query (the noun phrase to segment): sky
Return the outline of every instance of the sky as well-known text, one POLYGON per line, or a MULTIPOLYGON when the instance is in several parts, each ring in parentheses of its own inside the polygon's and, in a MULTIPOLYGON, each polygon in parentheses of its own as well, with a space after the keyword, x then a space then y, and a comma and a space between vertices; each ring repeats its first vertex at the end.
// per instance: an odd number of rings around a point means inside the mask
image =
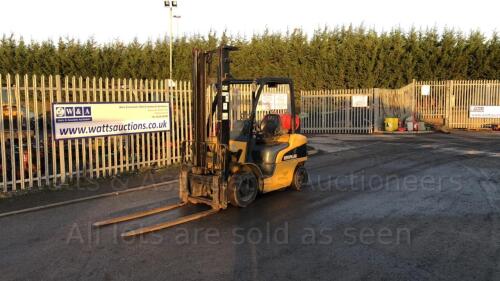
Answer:
MULTIPOLYGON (((388 31, 396 27, 408 30, 413 27, 422 29, 435 27, 439 30, 450 28, 467 33, 473 30, 480 30, 488 36, 495 31, 500 32, 500 0, 421 0, 417 1, 395 0, 344 0, 340 1, 300 0, 178 0, 178 6, 173 13, 181 18, 173 20, 173 36, 199 34, 206 35, 211 30, 220 34, 225 30, 231 34, 249 37, 255 33, 262 33, 266 28, 272 31, 283 31, 301 28, 310 35, 318 28, 352 24, 356 26, 360 25, 380 31, 388 31)), ((69 0, 0 0, 0 34, 20 36, 27 40, 41 41, 49 39, 57 40, 60 36, 85 40, 91 37, 102 44, 116 40, 128 42, 136 38, 142 41, 167 36, 169 29, 169 13, 162 0, 87 0, 83 1, 69 0)))

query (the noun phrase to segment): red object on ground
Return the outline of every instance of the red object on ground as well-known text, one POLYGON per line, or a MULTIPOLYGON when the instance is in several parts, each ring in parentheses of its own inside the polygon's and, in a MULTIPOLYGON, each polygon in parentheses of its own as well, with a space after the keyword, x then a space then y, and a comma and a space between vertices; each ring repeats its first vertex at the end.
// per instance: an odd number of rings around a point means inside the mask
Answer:
MULTIPOLYGON (((280 114, 281 127, 286 130, 291 130, 292 126, 292 121, 291 114, 280 114)), ((300 126, 300 120, 298 116, 296 114, 295 117, 295 130, 297 130, 300 126)))
POLYGON ((401 119, 399 119, 398 126, 398 131, 401 132, 406 131, 406 129, 404 125, 404 121, 401 119))

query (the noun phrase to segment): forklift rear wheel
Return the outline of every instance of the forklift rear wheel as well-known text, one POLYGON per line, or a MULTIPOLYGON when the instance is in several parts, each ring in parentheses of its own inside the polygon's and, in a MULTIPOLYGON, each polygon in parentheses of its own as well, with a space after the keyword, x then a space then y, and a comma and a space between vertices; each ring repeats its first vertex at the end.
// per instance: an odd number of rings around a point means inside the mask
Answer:
POLYGON ((228 186, 229 196, 229 200, 232 205, 238 207, 245 207, 254 201, 258 192, 258 185, 257 180, 254 174, 250 172, 246 172, 244 173, 237 173, 231 176, 228 186))
POLYGON ((295 170, 291 187, 295 190, 300 191, 304 185, 308 182, 308 174, 306 168, 302 165, 298 167, 295 170))

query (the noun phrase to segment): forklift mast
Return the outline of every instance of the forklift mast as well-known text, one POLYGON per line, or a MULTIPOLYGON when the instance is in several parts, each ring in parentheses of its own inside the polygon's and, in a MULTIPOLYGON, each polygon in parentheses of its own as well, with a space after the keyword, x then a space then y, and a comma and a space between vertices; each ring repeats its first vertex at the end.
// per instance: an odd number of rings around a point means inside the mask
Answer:
POLYGON ((198 49, 193 49, 193 60, 192 75, 193 79, 192 84, 193 85, 192 96, 193 109, 192 113, 193 127, 192 126, 193 134, 193 153, 192 158, 194 166, 205 166, 205 157, 202 155, 203 151, 202 145, 207 141, 205 117, 206 113, 205 107, 206 101, 206 78, 207 80, 206 68, 208 54, 198 49))
POLYGON ((192 69, 193 85, 192 98, 194 109, 192 112, 193 128, 193 155, 192 161, 194 167, 206 167, 206 144, 208 140, 208 133, 213 121, 217 129, 217 141, 219 145, 229 145, 230 128, 229 111, 229 83, 228 81, 231 77, 229 52, 238 49, 231 46, 222 46, 215 50, 207 52, 197 49, 193 49, 193 65, 192 69), (215 87, 216 95, 212 104, 211 112, 208 116, 206 110, 207 99, 207 88, 212 81, 215 81, 215 87), (214 62, 216 58, 215 71, 211 68, 214 62), (213 119, 214 112, 216 119, 213 119), (215 73, 215 79, 212 78, 215 73), (208 121, 205 119, 209 116, 208 121))

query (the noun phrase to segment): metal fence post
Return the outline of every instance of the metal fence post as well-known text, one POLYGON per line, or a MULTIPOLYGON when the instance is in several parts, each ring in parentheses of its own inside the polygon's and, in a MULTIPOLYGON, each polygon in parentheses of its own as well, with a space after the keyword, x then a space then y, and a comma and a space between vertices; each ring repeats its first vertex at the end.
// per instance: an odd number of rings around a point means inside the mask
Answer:
POLYGON ((321 98, 322 102, 322 116, 321 114, 322 122, 322 126, 321 130, 323 134, 324 133, 326 132, 325 127, 326 129, 326 117, 325 117, 327 113, 326 112, 326 102, 327 96, 325 95, 321 98))
POLYGON ((412 89, 411 94, 412 92, 411 99, 411 116, 416 116, 417 112, 416 111, 416 102, 415 102, 417 94, 416 87, 416 81, 414 78, 412 81, 412 89))
POLYGON ((446 80, 446 100, 445 118, 444 123, 445 127, 449 128, 450 126, 450 119, 452 115, 451 108, 451 99, 453 88, 453 82, 452 80, 448 80, 447 82, 446 80))
MULTIPOLYGON (((66 182, 66 177, 65 156, 65 152, 64 154, 65 146, 64 148, 65 141, 63 140, 58 140, 60 141, 56 141, 58 145, 59 151, 59 167, 61 184, 65 184, 66 182)), ((58 102, 62 102, 62 94, 61 77, 58 75, 55 76, 56 82, 56 101, 58 102)), ((67 100, 64 101, 67 102, 67 100)), ((54 177, 56 176, 55 174, 54 177)))
POLYGON ((372 106, 373 114, 372 127, 375 132, 377 132, 381 131, 380 124, 380 95, 379 88, 374 88, 373 91, 373 102, 372 106))

